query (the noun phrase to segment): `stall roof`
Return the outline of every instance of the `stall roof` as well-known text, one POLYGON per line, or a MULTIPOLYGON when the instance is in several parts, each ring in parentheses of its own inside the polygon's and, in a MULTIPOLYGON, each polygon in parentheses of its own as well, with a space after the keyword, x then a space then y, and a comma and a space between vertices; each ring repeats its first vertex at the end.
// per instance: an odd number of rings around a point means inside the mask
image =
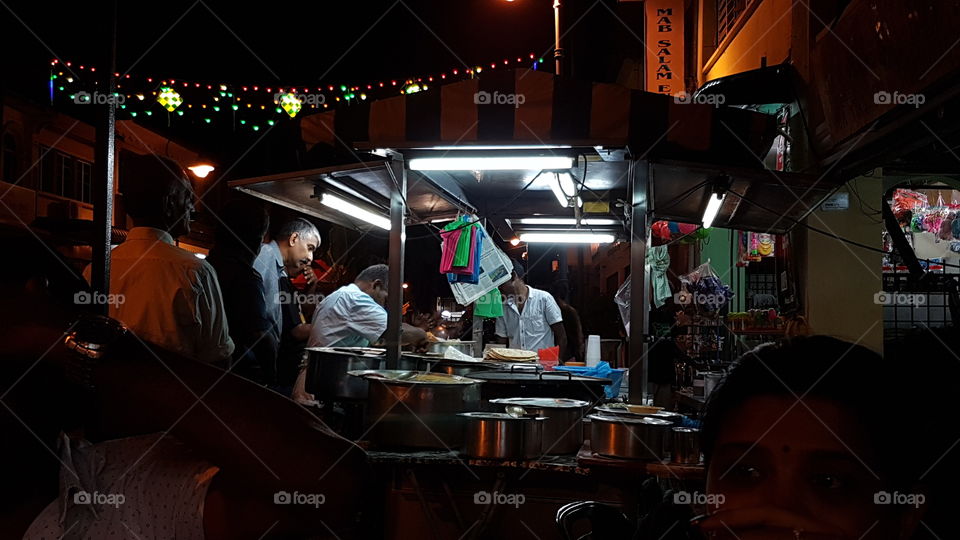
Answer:
MULTIPOLYGON (((777 132, 771 116, 738 109, 676 102, 673 98, 608 84, 573 81, 530 70, 498 70, 479 78, 444 85, 437 89, 346 107, 301 118, 301 134, 308 149, 320 144, 345 149, 361 161, 357 150, 388 156, 444 155, 448 152, 512 152, 522 149, 576 156, 578 165, 570 171, 583 185, 581 196, 585 202, 603 202, 590 217, 624 218, 624 209, 617 203, 631 200, 628 172, 631 159, 649 163, 654 218, 699 223, 708 197, 707 181, 719 175, 729 175, 734 196, 728 196, 714 226, 778 233, 788 230, 838 186, 800 174, 774 172, 760 168, 777 132), (767 210, 746 202, 757 201, 767 210)), ((407 205, 415 223, 450 217, 461 211, 471 211, 491 220, 504 238, 515 218, 534 216, 571 218, 575 210, 561 206, 552 192, 553 176, 540 170, 408 171, 407 205)), ((234 181, 229 185, 253 195, 349 227, 368 231, 371 226, 324 207, 315 196, 315 187, 334 183, 386 215, 389 195, 395 184, 386 161, 368 161, 359 163, 234 181)))

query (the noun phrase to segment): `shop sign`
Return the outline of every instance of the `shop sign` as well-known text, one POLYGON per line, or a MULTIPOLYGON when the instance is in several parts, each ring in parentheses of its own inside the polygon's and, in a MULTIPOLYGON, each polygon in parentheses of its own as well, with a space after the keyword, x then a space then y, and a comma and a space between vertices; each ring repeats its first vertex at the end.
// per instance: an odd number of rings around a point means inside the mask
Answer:
POLYGON ((684 0, 648 0, 645 5, 646 73, 646 89, 650 92, 672 95, 685 93, 684 72, 684 0))

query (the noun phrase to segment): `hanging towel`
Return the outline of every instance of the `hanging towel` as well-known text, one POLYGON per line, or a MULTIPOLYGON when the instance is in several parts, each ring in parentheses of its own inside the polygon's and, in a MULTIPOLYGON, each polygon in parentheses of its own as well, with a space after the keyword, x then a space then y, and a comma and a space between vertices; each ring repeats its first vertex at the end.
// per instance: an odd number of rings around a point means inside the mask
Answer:
POLYGON ((663 245, 650 248, 647 253, 646 262, 650 268, 651 276, 651 282, 653 286, 653 300, 655 307, 660 307, 664 304, 666 299, 672 296, 672 292, 665 272, 669 269, 670 261, 668 246, 663 245))

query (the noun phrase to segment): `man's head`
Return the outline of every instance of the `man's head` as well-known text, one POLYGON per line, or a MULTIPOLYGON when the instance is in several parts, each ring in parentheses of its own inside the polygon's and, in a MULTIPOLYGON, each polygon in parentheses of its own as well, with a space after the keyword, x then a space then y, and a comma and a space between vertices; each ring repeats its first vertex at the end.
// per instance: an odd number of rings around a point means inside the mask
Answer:
POLYGON ((281 254, 285 268, 291 276, 296 274, 309 265, 314 260, 314 253, 320 244, 320 234, 315 225, 302 218, 298 218, 285 223, 275 238, 281 254))
POLYGON ((743 356, 709 398, 703 419, 702 442, 707 468, 707 492, 717 504, 707 509, 713 516, 705 520, 702 528, 720 538, 793 538, 794 531, 803 531, 803 538, 863 538, 872 529, 869 538, 911 538, 901 532, 915 531, 931 497, 929 470, 949 447, 951 441, 936 442, 936 422, 922 417, 937 414, 923 396, 922 378, 915 375, 928 369, 896 364, 862 347, 828 337, 797 338, 785 344, 759 348, 743 356), (910 495, 917 506, 892 497, 894 493, 910 495))
POLYGON ((257 257, 261 244, 269 226, 269 216, 264 206, 258 199, 237 193, 221 210, 219 214, 220 220, 216 232, 216 243, 218 248, 225 249, 239 250, 243 256, 257 257))
POLYGON ((126 155, 121 162, 121 183, 124 206, 127 212, 133 219, 135 226, 153 227, 166 231, 175 238, 189 233, 194 208, 193 199, 194 193, 187 174, 180 165, 169 159, 153 155, 126 155))
POLYGON ((356 278, 355 283, 361 290, 369 295, 381 306, 385 306, 387 301, 389 278, 389 267, 384 264, 379 264, 370 266, 361 272, 356 278))
POLYGON ((511 259, 512 265, 512 269, 511 278, 499 286, 500 293, 506 296, 515 296, 520 292, 522 292, 524 284, 524 277, 526 272, 522 262, 516 259, 511 259))

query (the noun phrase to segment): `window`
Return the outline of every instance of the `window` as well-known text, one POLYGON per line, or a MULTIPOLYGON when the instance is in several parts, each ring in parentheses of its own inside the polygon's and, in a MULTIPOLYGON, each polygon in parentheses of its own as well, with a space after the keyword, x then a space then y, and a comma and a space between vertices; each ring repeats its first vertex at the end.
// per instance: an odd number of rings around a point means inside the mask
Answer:
POLYGON ((717 44, 721 43, 727 35, 732 29, 737 20, 744 11, 748 3, 752 3, 752 0, 716 0, 717 28, 717 44))
POLYGON ((40 151, 41 155, 40 166, 41 191, 68 198, 88 203, 92 202, 92 164, 56 150, 40 145, 40 151))
POLYGON ((18 181, 19 177, 19 170, 17 160, 16 142, 12 134, 8 133, 3 136, 2 143, 2 155, 0 155, 0 163, 2 163, 2 170, 0 170, 0 175, 2 180, 7 182, 14 183, 18 181))

